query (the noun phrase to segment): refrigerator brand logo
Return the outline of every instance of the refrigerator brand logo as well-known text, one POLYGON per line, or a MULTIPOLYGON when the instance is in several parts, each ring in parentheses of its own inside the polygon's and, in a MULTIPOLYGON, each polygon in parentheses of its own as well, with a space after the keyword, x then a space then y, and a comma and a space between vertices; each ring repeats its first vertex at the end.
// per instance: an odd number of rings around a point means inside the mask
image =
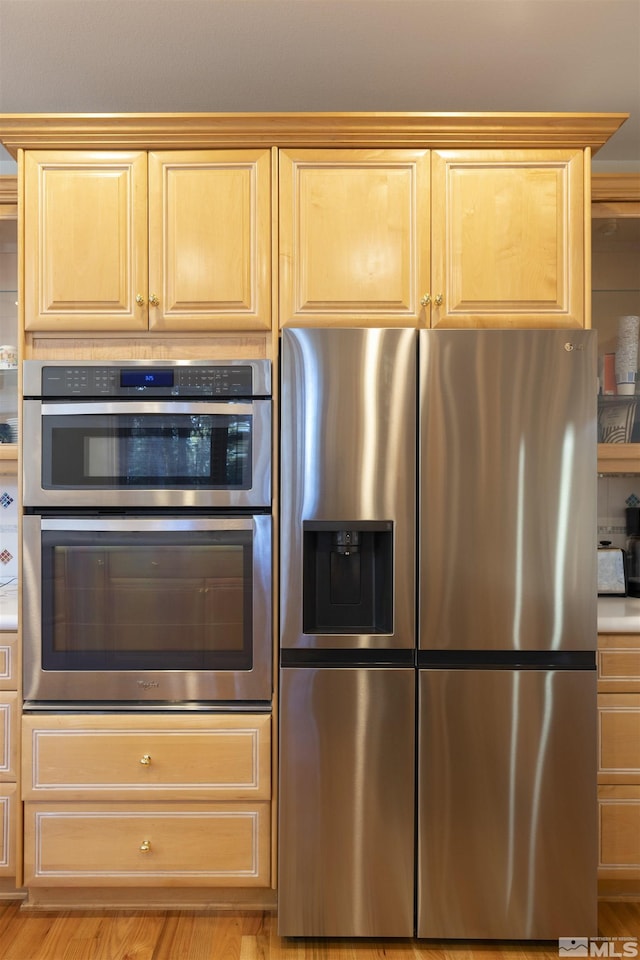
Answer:
POLYGON ((146 689, 159 688, 159 682, 150 680, 138 680, 137 685, 141 688, 146 689))
POLYGON ((560 938, 558 953, 560 957, 639 957, 639 947, 637 938, 618 937, 614 938, 585 938, 575 937, 573 938, 560 938))

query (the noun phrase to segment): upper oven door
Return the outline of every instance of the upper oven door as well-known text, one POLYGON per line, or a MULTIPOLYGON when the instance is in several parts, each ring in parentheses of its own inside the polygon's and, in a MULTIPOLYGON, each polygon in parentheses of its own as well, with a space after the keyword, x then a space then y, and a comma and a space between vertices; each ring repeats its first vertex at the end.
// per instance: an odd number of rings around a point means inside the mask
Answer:
POLYGON ((261 399, 242 402, 159 401, 49 402, 29 399, 23 405, 24 454, 23 459, 23 485, 25 507, 187 507, 218 508, 271 507, 271 400, 261 399))

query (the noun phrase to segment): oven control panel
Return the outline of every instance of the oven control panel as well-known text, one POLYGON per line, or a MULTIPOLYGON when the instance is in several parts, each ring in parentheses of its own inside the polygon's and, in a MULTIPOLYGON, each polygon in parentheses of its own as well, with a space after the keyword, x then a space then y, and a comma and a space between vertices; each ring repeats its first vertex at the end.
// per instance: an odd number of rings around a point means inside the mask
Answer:
MULTIPOLYGON (((188 397, 207 398, 242 397, 263 396, 269 393, 268 361, 252 361, 247 363, 166 365, 158 364, 103 365, 99 364, 65 365, 41 365, 39 389, 32 394, 46 398, 76 398, 107 397, 138 398, 142 397, 167 398, 188 397)), ((24 394, 27 395, 26 377, 24 394)))

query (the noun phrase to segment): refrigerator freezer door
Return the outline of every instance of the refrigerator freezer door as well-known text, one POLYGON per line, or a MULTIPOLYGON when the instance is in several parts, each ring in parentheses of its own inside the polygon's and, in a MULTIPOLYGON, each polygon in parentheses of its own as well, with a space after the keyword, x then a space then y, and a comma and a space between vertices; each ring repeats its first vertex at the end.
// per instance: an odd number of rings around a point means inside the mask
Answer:
POLYGON ((539 330, 502 331, 432 330, 420 332, 420 588, 420 650, 595 650, 597 587, 595 542, 597 526, 596 337, 593 331, 539 330))
POLYGON ((278 929, 281 936, 413 936, 414 883, 415 727, 415 672, 411 669, 356 668, 286 669, 281 670, 280 784, 279 789, 279 896, 278 929))
POLYGON ((420 672, 418 936, 432 938, 511 939, 555 939, 573 932, 592 937, 597 931, 596 675, 594 671, 426 670, 420 672))
POLYGON ((284 328, 282 353, 281 504, 281 648, 411 648, 415 647, 416 431, 417 336, 412 329, 340 329, 284 328), (345 557, 344 541, 353 533, 361 534, 358 549, 345 557), (325 583, 327 569, 335 572, 335 584, 325 583), (317 597, 309 598, 323 577, 317 597), (341 584, 338 566, 346 570, 341 584), (347 617, 342 624, 340 607, 347 617))

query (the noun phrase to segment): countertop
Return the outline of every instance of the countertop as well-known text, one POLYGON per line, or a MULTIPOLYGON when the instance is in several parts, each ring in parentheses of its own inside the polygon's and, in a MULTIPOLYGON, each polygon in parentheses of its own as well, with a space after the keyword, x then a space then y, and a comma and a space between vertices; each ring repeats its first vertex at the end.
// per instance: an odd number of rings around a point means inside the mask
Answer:
POLYGON ((17 578, 0 578, 0 631, 13 631, 17 630, 18 618, 18 585, 17 578))
POLYGON ((624 598, 610 597, 599 597, 598 602, 598 633, 640 633, 640 598, 628 597, 624 598))

